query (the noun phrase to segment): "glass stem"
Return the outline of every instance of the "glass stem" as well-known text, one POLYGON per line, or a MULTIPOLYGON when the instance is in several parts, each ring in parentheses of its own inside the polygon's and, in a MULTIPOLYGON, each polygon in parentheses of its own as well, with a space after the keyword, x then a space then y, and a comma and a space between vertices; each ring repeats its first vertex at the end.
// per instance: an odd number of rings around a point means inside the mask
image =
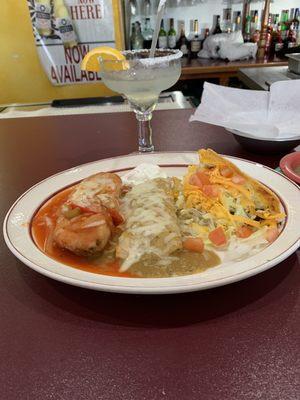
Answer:
POLYGON ((151 126, 152 112, 136 112, 136 117, 138 121, 138 136, 139 148, 139 152, 150 152, 154 151, 154 147, 152 141, 152 130, 151 126))

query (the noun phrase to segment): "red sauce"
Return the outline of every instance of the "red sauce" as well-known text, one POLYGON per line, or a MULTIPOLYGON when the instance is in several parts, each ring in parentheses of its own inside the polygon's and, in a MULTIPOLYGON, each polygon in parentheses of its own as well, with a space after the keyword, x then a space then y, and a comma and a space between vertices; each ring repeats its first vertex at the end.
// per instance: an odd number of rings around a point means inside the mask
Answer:
POLYGON ((56 223, 56 214, 58 209, 67 199, 73 188, 73 186, 62 191, 55 195, 40 208, 32 220, 31 225, 31 231, 33 239, 38 248, 50 257, 62 263, 75 268, 89 272, 107 275, 125 277, 134 277, 134 275, 127 272, 123 274, 119 272, 120 265, 118 260, 117 260, 103 264, 99 264, 90 260, 86 257, 77 256, 69 251, 55 246, 47 246, 47 238, 48 240, 51 229, 45 220, 51 221, 53 225, 56 223))

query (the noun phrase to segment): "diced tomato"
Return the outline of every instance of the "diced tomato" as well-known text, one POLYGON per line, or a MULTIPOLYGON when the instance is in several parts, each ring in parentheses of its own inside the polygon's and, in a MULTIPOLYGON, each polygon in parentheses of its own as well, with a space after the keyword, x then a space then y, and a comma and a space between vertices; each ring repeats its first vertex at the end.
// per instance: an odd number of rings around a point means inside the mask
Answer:
POLYGON ((114 225, 117 226, 123 223, 124 222, 124 218, 123 217, 116 209, 110 208, 108 211, 112 219, 114 225))
POLYGON ((221 246, 226 244, 227 243, 227 239, 223 228, 221 226, 217 228, 210 232, 208 236, 211 242, 216 246, 221 246))
POLYGON ((273 227, 274 228, 269 228, 266 233, 265 237, 268 242, 271 243, 275 241, 279 235, 279 230, 277 228, 273 227))
POLYGON ((240 238, 248 238, 253 232, 254 231, 250 228, 246 226, 241 226, 237 228, 236 232, 236 236, 240 238))
POLYGON ((232 177, 233 173, 233 171, 230 167, 224 166, 220 168, 220 174, 224 177, 228 178, 232 177))
POLYGON ((218 197, 219 193, 219 189, 217 185, 204 185, 202 189, 203 192, 209 197, 218 197))
POLYGON ((183 248, 190 251, 195 252, 202 253, 204 249, 204 244, 202 239, 200 238, 187 238, 183 243, 183 248))
POLYGON ((199 172, 196 172, 197 177, 200 179, 203 185, 207 185, 211 183, 210 182, 209 176, 206 172, 202 171, 197 171, 199 172))
POLYGON ((243 176, 239 175, 235 174, 237 175, 234 175, 231 179, 232 182, 236 184, 243 184, 247 181, 246 180, 243 176))
POLYGON ((192 174, 189 180, 189 182, 190 184, 196 186, 200 188, 202 188, 203 185, 201 181, 197 175, 196 174, 192 174))

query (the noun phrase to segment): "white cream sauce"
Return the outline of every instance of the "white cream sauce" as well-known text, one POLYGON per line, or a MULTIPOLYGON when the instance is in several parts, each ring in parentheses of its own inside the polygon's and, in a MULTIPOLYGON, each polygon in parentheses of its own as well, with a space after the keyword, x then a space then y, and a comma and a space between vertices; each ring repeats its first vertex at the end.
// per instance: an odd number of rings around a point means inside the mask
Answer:
POLYGON ((117 248, 117 255, 124 259, 120 271, 123 272, 127 270, 145 254, 154 254, 164 262, 172 252, 182 247, 181 234, 177 219, 172 195, 168 193, 168 189, 170 189, 169 182, 163 179, 154 179, 135 186, 126 195, 123 200, 121 207, 122 213, 125 217, 124 233, 120 236, 117 248))

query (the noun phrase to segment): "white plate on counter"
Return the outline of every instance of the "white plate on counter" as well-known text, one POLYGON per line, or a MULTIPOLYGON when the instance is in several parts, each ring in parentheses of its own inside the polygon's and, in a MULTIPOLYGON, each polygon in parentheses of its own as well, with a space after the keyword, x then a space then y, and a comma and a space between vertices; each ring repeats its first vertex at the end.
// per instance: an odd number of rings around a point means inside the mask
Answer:
POLYGON ((30 231, 30 223, 37 210, 53 195, 63 189, 97 172, 106 171, 116 172, 121 175, 140 164, 145 162, 160 165, 169 176, 182 176, 186 171, 187 165, 199 162, 197 152, 169 152, 167 153, 137 154, 106 159, 89 163, 64 171, 52 176, 33 186, 17 199, 8 212, 3 225, 3 231, 6 244, 15 256, 30 268, 50 278, 69 284, 86 288, 110 292, 150 294, 161 294, 187 292, 207 289, 225 285, 245 279, 264 271, 278 264, 294 252, 300 245, 299 229, 300 223, 300 192, 299 187, 286 177, 270 168, 257 163, 233 157, 226 157, 244 172, 269 187, 279 198, 287 216, 283 230, 276 240, 257 254, 252 255, 241 261, 223 263, 198 274, 166 278, 139 278, 117 277, 88 272, 65 265, 47 256, 34 244, 30 231))

